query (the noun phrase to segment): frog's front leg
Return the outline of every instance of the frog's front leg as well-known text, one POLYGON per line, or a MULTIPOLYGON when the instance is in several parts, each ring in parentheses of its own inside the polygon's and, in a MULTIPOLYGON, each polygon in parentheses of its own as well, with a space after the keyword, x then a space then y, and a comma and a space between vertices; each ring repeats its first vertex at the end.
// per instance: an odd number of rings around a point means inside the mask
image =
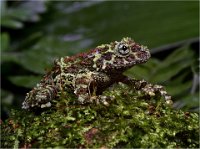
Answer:
POLYGON ((100 95, 101 91, 100 88, 104 88, 103 86, 109 82, 110 80, 108 76, 106 74, 98 72, 87 72, 83 73, 80 73, 76 76, 75 81, 74 93, 76 94, 78 98, 78 102, 82 104, 89 103, 97 103, 97 104, 101 103, 107 106, 108 104, 109 106, 108 100, 111 100, 111 98, 106 96, 100 95))
POLYGON ((128 77, 124 77, 123 81, 122 82, 130 85, 135 86, 133 87, 137 90, 140 90, 142 92, 146 95, 149 95, 151 97, 159 95, 163 96, 166 101, 166 103, 171 104, 172 104, 171 97, 166 91, 163 86, 159 85, 154 85, 150 83, 146 82, 148 81, 142 80, 132 79, 128 77))

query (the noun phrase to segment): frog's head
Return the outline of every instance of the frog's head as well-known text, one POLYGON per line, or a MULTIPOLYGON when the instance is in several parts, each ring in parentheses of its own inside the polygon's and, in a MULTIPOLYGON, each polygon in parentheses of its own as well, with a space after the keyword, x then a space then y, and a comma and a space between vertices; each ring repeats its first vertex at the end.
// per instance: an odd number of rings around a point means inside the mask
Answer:
POLYGON ((137 64, 144 63, 150 58, 150 54, 149 49, 145 46, 139 44, 135 42, 130 38, 123 38, 120 42, 116 41, 109 44, 99 46, 99 47, 96 48, 104 49, 105 50, 101 50, 96 58, 95 62, 95 67, 96 67, 102 71, 108 71, 112 72, 116 70, 119 71, 123 71, 137 64))

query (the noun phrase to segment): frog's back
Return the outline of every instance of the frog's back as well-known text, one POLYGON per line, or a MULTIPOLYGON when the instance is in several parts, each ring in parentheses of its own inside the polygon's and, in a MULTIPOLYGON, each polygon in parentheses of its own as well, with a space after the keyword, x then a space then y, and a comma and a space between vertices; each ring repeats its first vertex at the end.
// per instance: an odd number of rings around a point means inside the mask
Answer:
MULTIPOLYGON (((64 73, 68 74, 66 73, 76 74, 80 71, 86 69, 90 70, 91 68, 91 66, 93 62, 89 57, 87 57, 84 55, 85 53, 81 54, 79 54, 74 56, 68 57, 69 56, 58 58, 60 59, 55 60, 54 67, 55 68, 59 68, 60 69, 60 73, 64 73)), ((54 71, 56 69, 53 69, 53 70, 54 71)))

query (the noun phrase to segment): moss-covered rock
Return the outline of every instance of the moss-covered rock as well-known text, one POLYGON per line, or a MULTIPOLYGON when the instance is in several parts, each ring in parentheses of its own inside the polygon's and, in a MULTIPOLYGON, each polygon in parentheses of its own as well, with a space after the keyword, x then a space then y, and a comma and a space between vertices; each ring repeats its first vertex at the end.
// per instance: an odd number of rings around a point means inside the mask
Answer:
POLYGON ((123 84, 118 84, 104 92, 104 95, 115 96, 115 99, 111 102, 109 106, 91 104, 83 105, 73 104, 74 96, 67 93, 58 100, 55 103, 53 107, 42 111, 19 111, 13 110, 9 119, 1 123, 2 133, 1 138, 2 148, 17 148, 21 147, 30 148, 54 147, 87 148, 114 148, 126 147, 159 148, 187 148, 199 148, 199 115, 195 113, 184 112, 180 110, 175 110, 160 97, 156 99, 155 98, 147 99, 139 92, 134 91, 131 87, 123 84))

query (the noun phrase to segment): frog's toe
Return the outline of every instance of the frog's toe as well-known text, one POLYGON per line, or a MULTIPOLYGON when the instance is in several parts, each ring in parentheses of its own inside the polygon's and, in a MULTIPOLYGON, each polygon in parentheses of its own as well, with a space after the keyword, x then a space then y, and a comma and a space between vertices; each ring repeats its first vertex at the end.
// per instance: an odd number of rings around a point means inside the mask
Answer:
POLYGON ((167 94, 164 96, 164 97, 166 104, 171 105, 173 104, 173 101, 171 100, 171 96, 167 94))
POLYGON ((171 100, 171 96, 169 95, 165 95, 165 99, 166 101, 171 100))
POLYGON ((161 96, 163 96, 166 102, 166 103, 171 104, 173 103, 171 99, 171 97, 172 96, 168 95, 168 93, 162 88, 160 91, 161 96))
POLYGON ((164 86, 158 85, 149 85, 144 88, 142 88, 142 90, 145 94, 150 96, 151 97, 158 96, 156 95, 161 96, 165 99, 166 102, 171 104, 172 103, 171 98, 170 94, 169 96, 168 94, 164 88, 162 87, 164 86))
POLYGON ((29 105, 27 102, 23 102, 22 105, 22 109, 29 109, 30 106, 29 105))
POLYGON ((115 97, 101 95, 97 98, 99 98, 99 102, 106 106, 109 106, 110 104, 110 100, 111 102, 114 98, 115 97))

